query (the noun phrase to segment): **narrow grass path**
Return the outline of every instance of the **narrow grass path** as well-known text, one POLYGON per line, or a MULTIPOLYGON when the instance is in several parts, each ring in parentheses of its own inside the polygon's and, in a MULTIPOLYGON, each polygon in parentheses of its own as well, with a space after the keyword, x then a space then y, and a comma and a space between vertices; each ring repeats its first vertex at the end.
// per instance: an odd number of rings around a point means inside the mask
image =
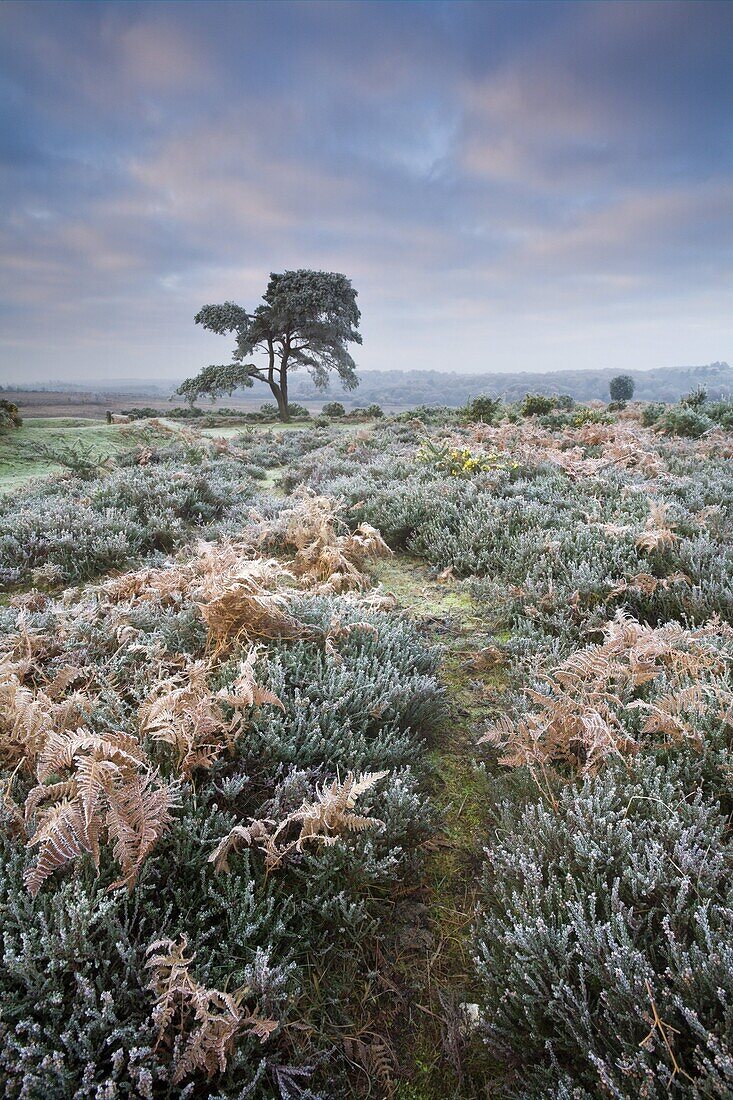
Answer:
POLYGON ((373 576, 423 628, 428 639, 444 649, 440 673, 448 695, 448 713, 441 729, 431 738, 432 796, 436 812, 436 831, 429 845, 414 934, 397 966, 410 993, 407 1019, 395 1022, 405 1033, 391 1037, 404 1073, 394 1095, 400 1100, 473 1100, 486 1096, 490 1067, 486 1066, 480 1042, 471 1036, 467 1007, 477 1000, 470 958, 470 928, 479 884, 482 848, 486 842, 487 802, 495 796, 491 774, 476 758, 476 734, 495 710, 504 685, 500 653, 473 605, 467 583, 446 575, 436 578, 420 560, 404 553, 374 567, 373 576))

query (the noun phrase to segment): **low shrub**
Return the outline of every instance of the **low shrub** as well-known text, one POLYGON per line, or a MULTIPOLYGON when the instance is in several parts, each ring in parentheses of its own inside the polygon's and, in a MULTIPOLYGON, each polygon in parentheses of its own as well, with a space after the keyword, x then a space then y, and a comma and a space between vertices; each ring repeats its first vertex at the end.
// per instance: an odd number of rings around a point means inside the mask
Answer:
POLYGON ((5 399, 0 399, 0 430, 18 428, 22 426, 23 421, 16 404, 5 399))
POLYGON ((76 477, 65 483, 52 482, 22 490, 12 496, 0 499, 0 584, 9 586, 31 578, 35 570, 42 570, 45 579, 57 583, 89 578, 109 570, 128 567, 139 556, 169 551, 227 517, 240 518, 243 505, 253 498, 253 482, 244 478, 241 463, 225 457, 205 457, 202 452, 173 446, 145 465, 134 464, 112 470, 104 476, 76 477))
POLYGON ((499 397, 491 397, 484 395, 479 395, 467 404, 465 416, 467 420, 474 422, 493 423, 500 419, 500 415, 502 410, 502 399, 499 397))
POLYGON ((556 399, 553 397, 539 394, 527 393, 523 399, 520 407, 521 415, 525 417, 534 416, 540 416, 550 413, 556 406, 556 399))
POLYGON ((670 435, 687 437, 694 439, 698 439, 715 426, 713 420, 693 406, 678 405, 668 408, 656 421, 655 425, 656 429, 670 435))
POLYGON ((486 854, 481 908, 475 939, 476 963, 482 989, 482 1033, 492 1058, 503 1067, 503 1095, 526 1098, 614 1096, 618 1099, 724 1096, 733 1091, 733 887, 730 872, 733 850, 726 816, 697 790, 694 771, 685 760, 663 764, 651 757, 632 766, 620 765, 576 788, 563 788, 556 805, 503 803, 486 854))

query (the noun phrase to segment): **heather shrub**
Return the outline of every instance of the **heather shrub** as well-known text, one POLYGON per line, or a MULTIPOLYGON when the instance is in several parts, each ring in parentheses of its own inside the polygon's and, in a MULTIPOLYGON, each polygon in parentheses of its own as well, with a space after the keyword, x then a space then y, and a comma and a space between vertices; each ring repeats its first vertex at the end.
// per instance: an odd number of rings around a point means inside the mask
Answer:
POLYGON ((49 580, 60 582, 92 577, 106 571, 127 566, 138 556, 169 551, 226 516, 241 517, 242 508, 253 496, 252 482, 243 478, 242 465, 232 460, 192 455, 194 462, 182 462, 180 451, 173 447, 163 461, 115 469, 103 477, 43 483, 0 500, 0 581, 7 586, 29 578, 34 570, 44 569, 49 580))
POLYGON ((476 962, 482 990, 482 1034, 492 1056, 504 1067, 504 1095, 522 1097, 611 1095, 619 1098, 728 1095, 733 1086, 731 997, 733 993, 733 895, 730 873, 732 852, 726 817, 695 788, 694 772, 685 761, 660 763, 652 757, 630 766, 621 763, 577 787, 566 787, 559 793, 557 807, 504 803, 498 811, 494 836, 486 852, 482 902, 476 930, 476 962))

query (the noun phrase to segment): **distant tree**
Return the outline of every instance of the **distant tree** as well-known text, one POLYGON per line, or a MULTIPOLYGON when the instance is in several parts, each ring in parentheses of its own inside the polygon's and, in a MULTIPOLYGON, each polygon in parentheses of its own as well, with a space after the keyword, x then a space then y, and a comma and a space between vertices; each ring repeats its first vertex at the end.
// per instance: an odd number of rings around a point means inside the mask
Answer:
POLYGON ((205 367, 198 375, 185 381, 176 391, 192 403, 202 394, 214 399, 242 387, 251 387, 256 379, 268 385, 276 401, 280 420, 288 421, 288 374, 302 366, 307 369, 317 389, 326 389, 331 371, 336 371, 345 389, 355 389, 358 383, 354 361, 346 348, 349 343, 363 343, 359 330, 360 312, 356 304, 357 292, 344 274, 305 270, 272 273, 262 303, 251 314, 233 302, 204 306, 195 317, 195 322, 218 334, 234 333, 236 338, 232 364, 205 367), (265 357, 261 365, 243 360, 257 352, 265 357))
POLYGON ((630 400, 633 396, 635 388, 635 383, 633 378, 628 375, 619 375, 610 380, 609 391, 612 401, 617 402, 622 402, 630 400))
POLYGON ((322 414, 328 417, 334 418, 343 417, 345 416, 345 409, 342 403, 334 401, 325 404, 322 409, 322 414))

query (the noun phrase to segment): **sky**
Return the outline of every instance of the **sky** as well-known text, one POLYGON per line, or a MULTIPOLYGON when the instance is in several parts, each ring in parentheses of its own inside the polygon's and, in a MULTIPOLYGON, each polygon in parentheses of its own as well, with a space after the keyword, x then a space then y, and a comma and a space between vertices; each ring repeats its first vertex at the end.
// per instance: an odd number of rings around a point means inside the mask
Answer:
POLYGON ((724 2, 405 2, 71 2, 7 0, 0 5, 0 380, 178 379, 230 358, 232 342, 193 325, 202 304, 231 300, 254 309, 272 271, 303 267, 345 272, 358 290, 364 343, 355 356, 361 369, 433 369, 471 372, 595 368, 642 369, 733 359, 733 3, 724 2))

